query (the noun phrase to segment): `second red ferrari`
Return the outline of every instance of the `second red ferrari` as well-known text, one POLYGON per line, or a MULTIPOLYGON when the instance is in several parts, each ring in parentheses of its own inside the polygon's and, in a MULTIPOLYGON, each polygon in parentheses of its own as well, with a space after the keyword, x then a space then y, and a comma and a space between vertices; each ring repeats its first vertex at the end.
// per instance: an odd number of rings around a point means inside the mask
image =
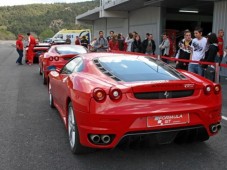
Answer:
POLYGON ((46 84, 48 75, 49 73, 48 66, 53 65, 54 65, 59 69, 60 69, 72 58, 78 55, 79 54, 83 54, 88 52, 88 51, 85 47, 78 45, 69 45, 63 44, 65 45, 54 45, 45 53, 39 56, 39 72, 43 77, 43 84, 46 84))

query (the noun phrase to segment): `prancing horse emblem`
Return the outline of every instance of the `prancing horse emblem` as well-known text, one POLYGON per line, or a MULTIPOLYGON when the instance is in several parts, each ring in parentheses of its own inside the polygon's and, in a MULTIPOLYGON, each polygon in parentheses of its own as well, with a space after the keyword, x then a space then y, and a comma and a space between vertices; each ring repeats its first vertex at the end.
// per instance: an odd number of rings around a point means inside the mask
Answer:
POLYGON ((167 91, 165 91, 164 95, 166 98, 167 99, 169 95, 169 92, 167 91))

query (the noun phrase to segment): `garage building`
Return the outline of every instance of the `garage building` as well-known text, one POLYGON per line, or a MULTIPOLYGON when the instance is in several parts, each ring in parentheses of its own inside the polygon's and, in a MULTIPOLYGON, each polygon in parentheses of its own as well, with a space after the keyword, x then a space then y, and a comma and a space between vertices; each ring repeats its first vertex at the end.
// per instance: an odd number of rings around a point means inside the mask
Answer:
MULTIPOLYGON (((152 33, 157 44, 161 43, 161 36, 162 32, 167 32, 172 40, 176 41, 182 37, 183 30, 188 29, 192 31, 197 26, 201 26, 204 30, 204 35, 210 32, 214 32, 217 33, 219 29, 227 30, 227 0, 100 0, 100 6, 76 17, 76 24, 87 24, 92 25, 92 30, 93 36, 98 37, 98 31, 103 30, 106 37, 112 29, 116 33, 122 33, 126 35, 130 32, 137 31, 144 40, 146 33, 152 33)), ((226 35, 224 41, 227 42, 227 38, 226 35)))

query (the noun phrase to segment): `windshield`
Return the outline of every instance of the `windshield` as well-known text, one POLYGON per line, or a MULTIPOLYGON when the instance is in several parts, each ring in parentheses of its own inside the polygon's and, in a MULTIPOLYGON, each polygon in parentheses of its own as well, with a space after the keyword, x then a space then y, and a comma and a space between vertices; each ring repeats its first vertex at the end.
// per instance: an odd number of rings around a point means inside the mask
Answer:
POLYGON ((67 45, 63 45, 65 46, 57 46, 56 49, 57 53, 65 55, 66 54, 82 54, 87 53, 86 47, 85 49, 83 46, 67 45))
POLYGON ((122 57, 115 56, 111 57, 101 57, 98 59, 103 68, 111 74, 113 75, 122 81, 128 82, 141 81, 148 81, 167 80, 178 80, 186 77, 183 76, 183 75, 173 68, 162 62, 148 57, 142 57, 144 56, 136 57, 122 57))

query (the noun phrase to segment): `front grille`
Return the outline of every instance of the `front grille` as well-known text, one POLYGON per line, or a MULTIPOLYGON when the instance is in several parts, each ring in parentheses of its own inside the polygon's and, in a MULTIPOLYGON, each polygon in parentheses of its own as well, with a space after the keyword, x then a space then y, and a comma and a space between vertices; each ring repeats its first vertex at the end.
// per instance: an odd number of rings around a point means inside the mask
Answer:
POLYGON ((163 99, 176 98, 180 98, 185 97, 192 96, 194 92, 194 90, 184 90, 182 91, 168 91, 154 92, 150 92, 138 93, 134 93, 135 98, 140 99, 163 99))

